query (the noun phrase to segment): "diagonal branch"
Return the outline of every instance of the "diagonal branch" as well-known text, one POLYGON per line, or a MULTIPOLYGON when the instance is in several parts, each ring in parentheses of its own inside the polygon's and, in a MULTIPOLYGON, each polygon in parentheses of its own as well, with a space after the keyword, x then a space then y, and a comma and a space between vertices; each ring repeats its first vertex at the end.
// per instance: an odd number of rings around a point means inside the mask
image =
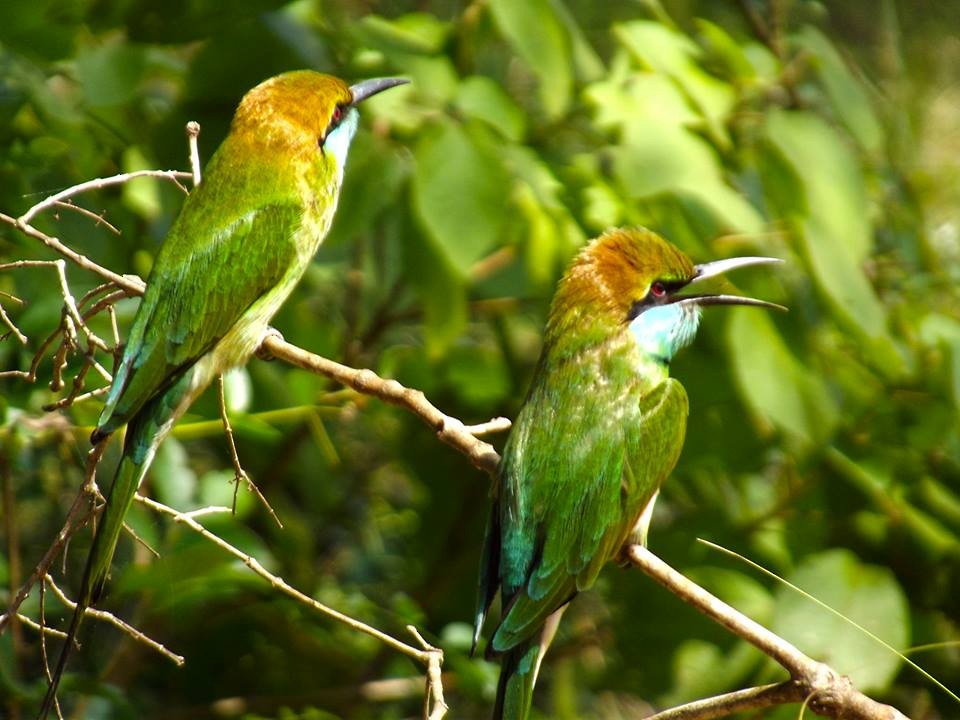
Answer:
POLYGON ((137 493, 134 499, 156 511, 172 517, 174 521, 186 525, 206 539, 241 561, 251 570, 265 580, 276 590, 322 614, 355 630, 373 637, 389 647, 423 664, 428 671, 424 717, 430 720, 440 720, 446 713, 447 706, 444 702, 440 674, 443 652, 425 641, 415 628, 408 626, 408 630, 414 635, 421 647, 415 647, 316 600, 290 585, 282 578, 267 571, 257 559, 243 552, 206 528, 195 520, 197 516, 223 512, 230 513, 230 508, 208 507, 189 513, 183 513, 137 493))
POLYGON ((735 703, 747 699, 733 697, 736 693, 716 697, 679 707, 654 716, 658 720, 708 720, 739 710, 792 702, 806 702, 808 707, 818 715, 847 720, 907 720, 905 716, 893 707, 875 701, 855 689, 848 677, 841 675, 825 664, 811 659, 789 643, 692 582, 641 545, 631 545, 627 553, 631 562, 672 593, 736 635, 746 640, 784 667, 790 673, 791 679, 778 685, 741 692, 755 694, 750 698, 755 704, 746 706, 735 703), (766 705, 756 704, 762 700, 766 705))
MULTIPOLYGON (((406 387, 395 380, 383 379, 370 370, 351 368, 306 351, 285 341, 272 331, 261 342, 261 352, 265 351, 274 357, 306 370, 325 376, 360 393, 374 396, 385 402, 402 407, 412 412, 433 429, 439 439, 465 455, 475 467, 490 474, 495 474, 500 458, 493 446, 479 439, 458 419, 445 414, 432 404, 421 391, 406 387)), ((499 418, 494 421, 497 429, 506 429, 510 422, 499 418)), ((486 423, 478 429, 488 431, 486 423)))

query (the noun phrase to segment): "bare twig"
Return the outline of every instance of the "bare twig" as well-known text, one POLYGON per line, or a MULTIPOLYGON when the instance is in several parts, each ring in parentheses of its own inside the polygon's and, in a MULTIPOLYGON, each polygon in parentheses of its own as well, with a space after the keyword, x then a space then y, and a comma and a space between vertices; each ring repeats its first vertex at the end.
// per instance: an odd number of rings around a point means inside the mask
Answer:
POLYGON ((198 145, 198 138, 201 128, 199 123, 195 121, 189 121, 185 127, 188 140, 190 164, 191 168, 191 176, 194 187, 200 184, 202 178, 201 173, 201 168, 198 145))
MULTIPOLYGON (((154 640, 139 630, 108 612, 89 607, 84 610, 84 616, 93 618, 112 625, 130 637, 135 641, 145 645, 173 662, 180 668, 186 663, 184 657, 171 651, 162 644, 154 640)), ((69 599, 49 574, 45 574, 44 579, 62 603, 70 610, 76 610, 76 603, 69 599)))
POLYGON ((236 512, 236 505, 237 493, 242 482, 246 483, 248 489, 256 495, 281 530, 283 525, 276 513, 266 498, 242 467, 236 445, 233 430, 228 415, 226 403, 224 378, 221 373, 217 378, 218 401, 221 418, 235 474, 235 482, 232 512, 236 512))
POLYGON ((421 391, 405 387, 395 380, 384 379, 367 369, 354 369, 308 352, 287 342, 274 333, 268 333, 261 345, 261 351, 265 351, 274 357, 306 370, 326 376, 363 394, 375 396, 384 401, 410 410, 432 428, 440 440, 461 452, 479 469, 491 474, 495 474, 500 458, 493 446, 479 439, 469 432, 461 421, 445 414, 428 401, 421 391))
POLYGON ((189 179, 192 174, 182 171, 170 170, 166 171, 154 170, 142 170, 120 174, 105 178, 99 178, 75 185, 47 197, 27 210, 18 220, 15 224, 28 225, 36 215, 64 201, 68 198, 93 190, 101 189, 110 186, 124 184, 134 179, 142 177, 151 177, 169 180, 178 186, 186 193, 186 189, 178 180, 183 179, 189 179))
POLYGON ((189 513, 183 513, 137 493, 134 499, 154 510, 172 517, 175 522, 183 523, 206 539, 238 559, 277 590, 308 607, 355 630, 373 637, 389 647, 423 664, 428 670, 428 700, 432 696, 436 705, 444 709, 440 714, 433 713, 428 716, 431 720, 439 720, 446 711, 441 687, 436 686, 440 679, 439 670, 442 660, 442 651, 429 645, 412 629, 422 648, 414 647, 378 629, 344 614, 312 598, 290 585, 282 578, 267 571, 257 559, 245 553, 208 530, 195 519, 197 516, 230 511, 227 507, 208 507, 189 513))
POLYGON ((424 651, 430 654, 427 673, 423 712, 424 720, 439 720, 444 717, 449 709, 444 699, 442 679, 442 670, 443 654, 441 650, 428 643, 422 636, 415 626, 408 624, 407 629, 416 639, 424 651))
POLYGON ((17 619, 26 626, 42 634, 60 639, 67 639, 67 633, 47 626, 37 622, 28 616, 21 613, 17 613, 17 619))
POLYGON ((73 210, 84 216, 94 220, 96 225, 105 227, 116 235, 121 235, 121 231, 105 219, 105 210, 99 214, 77 205, 71 200, 67 201, 56 201, 55 206, 73 210))
POLYGON ((18 229, 26 235, 39 241, 81 269, 91 272, 111 282, 135 295, 141 295, 146 285, 140 278, 132 275, 122 276, 100 265, 65 245, 58 238, 52 237, 40 231, 22 219, 17 219, 0 212, 0 221, 18 229))
MULTIPOLYGON (((786 669, 792 679, 777 686, 753 690, 753 702, 767 701, 767 706, 789 702, 806 702, 811 710, 820 715, 847 720, 907 720, 905 716, 893 707, 879 703, 856 690, 848 677, 841 675, 825 664, 809 658, 788 642, 739 612, 685 577, 641 545, 631 545, 627 553, 631 562, 672 593, 736 635, 748 641, 786 669), (786 698, 787 688, 793 689, 793 696, 786 698)), ((730 705, 740 710, 728 695, 696 702, 696 707, 681 714, 672 715, 664 713, 654 716, 659 720, 702 720, 720 717, 733 710, 720 712, 720 708, 730 705)))
POLYGON ((19 342, 23 345, 27 345, 28 339, 11 320, 1 304, 0 307, 0 321, 9 328, 10 332, 16 336, 19 342))
POLYGON ((95 476, 97 464, 106 446, 106 442, 101 442, 90 450, 87 457, 85 480, 68 513, 64 524, 55 539, 29 577, 20 588, 9 605, 7 610, 0 618, 0 633, 16 614, 35 583, 46 574, 72 535, 81 527, 87 523, 93 512, 93 500, 97 495, 95 476))

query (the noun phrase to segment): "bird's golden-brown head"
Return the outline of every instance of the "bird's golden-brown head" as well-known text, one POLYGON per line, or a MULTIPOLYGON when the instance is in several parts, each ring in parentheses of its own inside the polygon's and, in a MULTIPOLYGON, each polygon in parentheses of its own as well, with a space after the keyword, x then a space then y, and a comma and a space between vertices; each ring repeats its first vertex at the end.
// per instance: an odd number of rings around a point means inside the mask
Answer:
POLYGON ((358 123, 357 105, 370 96, 408 81, 397 78, 382 78, 364 81, 351 86, 339 78, 309 70, 300 70, 280 74, 257 85, 244 96, 235 114, 231 128, 231 134, 263 147, 280 152, 291 152, 299 155, 319 149, 324 154, 332 154, 342 168, 350 141, 358 123))
POLYGON ((693 339, 698 327, 701 307, 705 305, 732 304, 780 307, 752 298, 723 294, 691 294, 687 287, 735 268, 778 261, 771 258, 754 257, 734 258, 695 266, 687 255, 655 233, 642 228, 609 230, 581 250, 562 279, 552 305, 547 330, 547 344, 556 344, 572 333, 579 334, 586 344, 603 342, 612 335, 629 332, 641 350, 663 362, 669 362, 675 352, 693 339))

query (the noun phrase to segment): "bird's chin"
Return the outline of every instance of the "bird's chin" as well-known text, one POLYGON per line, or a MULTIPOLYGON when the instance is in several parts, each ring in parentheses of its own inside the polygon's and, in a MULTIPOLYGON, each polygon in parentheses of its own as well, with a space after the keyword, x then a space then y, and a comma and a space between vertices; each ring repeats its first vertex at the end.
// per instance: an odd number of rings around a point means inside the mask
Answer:
POLYGON ((700 307, 694 303, 672 303, 646 309, 630 323, 630 331, 640 350, 644 353, 663 362, 669 362, 680 349, 692 342, 699 326, 700 316, 700 307))

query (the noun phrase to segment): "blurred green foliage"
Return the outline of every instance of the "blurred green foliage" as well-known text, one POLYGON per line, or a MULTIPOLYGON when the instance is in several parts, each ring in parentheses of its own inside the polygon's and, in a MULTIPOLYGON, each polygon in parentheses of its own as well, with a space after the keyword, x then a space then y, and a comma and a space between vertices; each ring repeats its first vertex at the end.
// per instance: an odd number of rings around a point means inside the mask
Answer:
MULTIPOLYGON (((185 121, 201 122, 201 153, 209 158, 243 92, 277 71, 309 66, 352 79, 379 74, 407 74, 414 84, 366 102, 334 231, 275 324, 292 343, 420 388, 442 409, 470 423, 517 412, 539 349, 540 332, 554 283, 578 246, 610 225, 641 224, 659 231, 701 261, 734 254, 770 254, 788 260, 777 272, 747 273, 745 291, 790 306, 787 316, 741 310, 709 312, 699 339, 674 365, 692 400, 687 446, 654 516, 651 548, 701 583, 916 719, 957 717, 960 707, 918 673, 835 617, 755 571, 695 542, 699 536, 744 553, 904 650, 953 689, 960 687, 960 422, 960 162, 959 10, 950 3, 655 0, 635 3, 294 0, 278 2, 16 0, 0 4, 0 210, 16 216, 43 196, 83 180, 140 168, 186 168, 185 121)), ((280 364, 254 360, 227 382, 242 461, 285 522, 281 531, 243 489, 235 518, 208 517, 208 526, 314 597, 400 636, 411 622, 445 649, 452 718, 486 717, 497 669, 468 655, 468 630, 488 482, 410 415, 280 364)), ((421 670, 380 645, 285 600, 202 537, 136 507, 129 522, 162 559, 129 540, 122 542, 105 606, 188 658, 181 670, 105 626, 89 623, 62 688, 77 717, 402 718, 419 714, 419 681, 403 697, 375 696, 383 679, 415 676, 421 670)), ((610 569, 574 605, 550 654, 535 702, 545 717, 614 719, 783 676, 763 657, 633 571, 610 569)), ((0 460, 5 528, 0 554, 0 602, 6 603, 54 537, 81 480, 87 433, 99 410, 96 400, 48 415, 50 358, 36 383, 2 381, 0 460)), ((37 224, 114 271, 145 273, 183 197, 176 187, 149 178, 77 199, 121 230, 119 236, 68 209, 44 215, 37 224)), ((231 470, 212 397, 205 397, 163 446, 148 481, 150 493, 179 509, 231 502, 231 470)), ((53 271, 23 268, 0 271, 0 303, 30 342, 0 341, 0 369, 22 369, 59 321, 61 299, 53 271)), ((25 627, 0 636, 0 701, 6 718, 30 717, 44 691, 38 637, 25 627)), ((0 260, 52 257, 39 243, 0 225, 0 260)), ((89 534, 71 542, 64 584, 76 585, 89 534)), ((68 268, 75 296, 97 285, 96 277, 68 268)), ((46 619, 60 623, 67 612, 47 594, 46 619)), ((124 328, 137 305, 127 300, 118 310, 124 328)), ((36 591, 23 608, 38 617, 36 591)), ((764 715, 796 718, 797 707, 764 715)))

